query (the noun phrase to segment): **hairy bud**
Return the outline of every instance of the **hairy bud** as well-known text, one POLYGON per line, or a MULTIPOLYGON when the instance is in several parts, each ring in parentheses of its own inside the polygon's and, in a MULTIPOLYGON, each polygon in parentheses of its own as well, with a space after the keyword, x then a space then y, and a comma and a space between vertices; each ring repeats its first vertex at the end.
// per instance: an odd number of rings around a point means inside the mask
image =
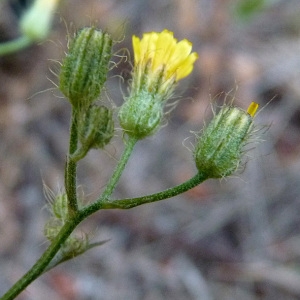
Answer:
POLYGON ((59 87, 62 92, 69 100, 75 109, 79 109, 89 107, 99 96, 106 80, 107 79, 108 67, 111 56, 112 42, 110 35, 92 27, 93 28, 85 28, 78 32, 71 44, 69 52, 63 61, 59 78, 59 87))
POLYGON ((224 106, 205 129, 199 138, 194 153, 195 161, 199 172, 205 174, 209 178, 220 178, 231 175, 238 167, 241 160, 243 147, 246 144, 253 127, 253 118, 259 105, 253 102, 252 102, 249 107, 247 112, 237 107, 224 106))
POLYGON ((93 106, 88 109, 86 113, 82 115, 79 124, 79 139, 83 147, 83 148, 90 149, 92 148, 101 149, 108 144, 113 136, 114 132, 114 124, 113 120, 112 111, 104 106, 93 106))

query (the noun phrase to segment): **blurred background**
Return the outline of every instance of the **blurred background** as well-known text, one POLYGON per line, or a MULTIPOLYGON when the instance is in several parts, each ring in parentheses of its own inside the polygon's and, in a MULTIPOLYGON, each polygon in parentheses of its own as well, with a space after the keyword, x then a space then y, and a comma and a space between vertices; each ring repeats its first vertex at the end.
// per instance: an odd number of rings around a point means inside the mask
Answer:
MULTIPOLYGON (((147 31, 171 30, 178 39, 188 38, 199 56, 193 73, 180 84, 176 95, 180 102, 167 120, 166 125, 156 135, 141 142, 137 146, 114 195, 118 198, 133 197, 162 190, 187 180, 196 173, 192 155, 193 131, 199 131, 212 115, 210 106, 212 102, 223 103, 225 98, 245 110, 252 100, 260 104, 260 111, 255 120, 260 142, 248 153, 246 167, 235 176, 221 180, 209 180, 189 192, 175 198, 125 211, 118 210, 102 211, 95 214, 81 225, 81 231, 92 235, 94 241, 109 240, 106 244, 54 269, 34 282, 17 299, 23 300, 114 299, 186 299, 213 300, 300 299, 300 27, 300 2, 296 0, 116 0, 64 0, 57 10, 48 40, 11 55, 0 57, 0 295, 4 292, 29 269, 47 246, 42 228, 49 217, 43 185, 56 194, 63 189, 63 172, 68 143, 70 105, 56 88, 59 64, 67 48, 67 36, 83 26, 94 25, 111 33, 116 41, 114 48, 116 67, 111 70, 105 94, 108 107, 120 106, 130 78, 132 55, 131 34, 140 36, 147 31), (121 55, 127 55, 129 60, 121 59, 121 55)), ((121 130, 117 130, 113 143, 102 152, 92 151, 79 165, 79 190, 88 202, 95 199, 105 184, 122 150, 121 130)), ((1 0, 0 5, 0 42, 11 40, 19 35, 18 22, 21 15, 32 2, 28 0, 1 0)))

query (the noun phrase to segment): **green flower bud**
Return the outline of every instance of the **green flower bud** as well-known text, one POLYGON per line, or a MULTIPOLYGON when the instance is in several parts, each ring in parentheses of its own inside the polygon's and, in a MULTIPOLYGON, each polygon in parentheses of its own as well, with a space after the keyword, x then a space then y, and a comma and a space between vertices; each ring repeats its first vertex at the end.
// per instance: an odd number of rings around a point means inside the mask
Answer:
POLYGON ((70 236, 65 242, 62 246, 61 250, 64 262, 66 260, 67 260, 71 259, 85 252, 88 248, 89 244, 89 240, 87 235, 83 236, 85 237, 70 236))
POLYGON ((53 216, 54 214, 55 218, 63 220, 66 220, 68 216, 68 201, 67 194, 65 193, 63 193, 56 196, 51 205, 53 216))
POLYGON ((84 149, 88 149, 88 150, 92 148, 101 149, 108 144, 113 136, 114 132, 114 124, 113 120, 112 111, 104 106, 96 106, 92 105, 81 117, 79 124, 79 139, 84 149))
POLYGON ((107 77, 109 61, 111 57, 112 41, 110 35, 94 28, 85 28, 78 32, 71 44, 69 52, 63 61, 59 78, 59 87, 62 92, 69 100, 75 109, 87 108, 98 98, 100 94, 107 77))
POLYGON ((119 112, 119 118, 121 127, 123 128, 128 135, 141 139, 153 134, 158 128, 163 115, 163 108, 164 102, 158 101, 156 96, 146 91, 141 91, 136 95, 130 96, 124 103, 121 108, 119 112))
POLYGON ((56 196, 49 188, 45 187, 46 194, 49 198, 49 204, 48 208, 52 215, 48 222, 47 221, 44 227, 44 233, 48 240, 52 241, 57 235, 63 225, 68 218, 68 201, 66 193, 60 193, 56 196))
POLYGON ((220 178, 231 175, 238 167, 241 160, 243 146, 245 145, 252 130, 253 118, 259 105, 253 102, 252 102, 246 112, 241 109, 236 107, 224 106, 211 122, 204 130, 197 143, 194 153, 195 160, 198 171, 209 178, 220 178))
POLYGON ((52 218, 47 222, 46 223, 44 227, 44 234, 46 238, 50 241, 54 240, 57 235, 61 229, 61 228, 63 225, 61 221, 62 220, 54 219, 56 218, 52 218))
MULTIPOLYGON (((85 237, 81 237, 74 235, 72 235, 67 238, 67 240, 61 245, 61 249, 60 260, 63 261, 70 259, 77 256, 81 254, 87 250, 89 245, 89 240, 87 235, 83 236, 85 237)), ((45 236, 50 242, 54 240, 61 229, 64 223, 62 220, 54 219, 56 218, 51 218, 45 225, 44 230, 44 234, 45 236)))

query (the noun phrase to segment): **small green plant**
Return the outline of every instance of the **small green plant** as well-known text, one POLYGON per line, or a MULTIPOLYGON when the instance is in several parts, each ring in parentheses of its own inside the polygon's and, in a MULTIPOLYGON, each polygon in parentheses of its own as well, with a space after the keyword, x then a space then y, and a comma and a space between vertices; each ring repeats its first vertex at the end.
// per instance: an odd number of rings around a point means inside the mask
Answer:
POLYGON ((156 133, 159 129, 165 113, 164 107, 169 99, 174 96, 175 88, 179 81, 190 74, 198 57, 192 50, 192 44, 187 40, 176 41, 171 31, 145 33, 141 39, 133 35, 134 64, 129 93, 121 107, 115 112, 98 101, 106 81, 112 50, 113 43, 109 34, 95 28, 84 28, 77 33, 70 45, 68 53, 63 61, 59 78, 59 88, 68 99, 72 107, 69 147, 66 164, 64 190, 51 198, 50 205, 51 217, 45 225, 44 233, 50 245, 34 265, 1 299, 4 300, 13 299, 18 295, 33 281, 47 271, 59 264, 83 253, 92 247, 100 245, 104 242, 91 243, 88 235, 78 237, 72 232, 81 222, 92 214, 104 209, 126 209, 176 196, 189 190, 210 178, 221 178, 232 175, 238 168, 242 158, 243 149, 253 131, 253 119, 259 104, 251 103, 247 111, 225 104, 199 135, 195 145, 194 156, 196 171, 194 176, 182 184, 157 193, 136 198, 114 199, 112 195, 116 186, 137 142, 156 133), (78 162, 85 157, 91 149, 103 149, 111 140, 114 134, 114 113, 116 113, 123 132, 124 150, 102 194, 90 204, 85 204, 77 194, 78 186, 76 176, 78 162))
POLYGON ((17 38, 11 41, 8 41, 0 44, 0 56, 10 54, 21 50, 37 42, 44 40, 47 36, 49 32, 51 25, 54 12, 59 3, 59 0, 35 0, 29 9, 24 12, 20 20, 19 24, 19 28, 21 35, 17 38))
POLYGON ((256 15, 264 11, 264 10, 272 5, 274 1, 264 0, 237 0, 239 1, 233 3, 233 11, 236 16, 241 20, 248 21, 256 15))

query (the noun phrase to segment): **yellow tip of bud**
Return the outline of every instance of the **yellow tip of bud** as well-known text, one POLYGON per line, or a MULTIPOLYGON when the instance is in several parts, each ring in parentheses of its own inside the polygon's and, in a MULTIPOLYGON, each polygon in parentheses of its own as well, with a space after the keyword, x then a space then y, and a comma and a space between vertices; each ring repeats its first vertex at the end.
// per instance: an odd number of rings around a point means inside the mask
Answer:
POLYGON ((251 102, 251 103, 248 108, 247 111, 248 114, 252 117, 254 117, 256 113, 259 106, 260 105, 255 102, 251 102))

